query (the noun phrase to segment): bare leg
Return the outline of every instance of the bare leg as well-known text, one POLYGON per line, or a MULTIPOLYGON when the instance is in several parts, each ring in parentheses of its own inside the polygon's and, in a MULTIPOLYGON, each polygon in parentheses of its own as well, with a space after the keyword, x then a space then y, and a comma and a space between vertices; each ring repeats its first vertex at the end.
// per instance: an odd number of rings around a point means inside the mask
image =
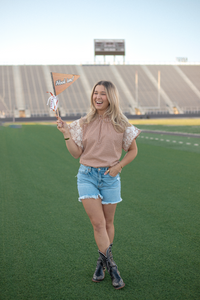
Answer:
POLYGON ((106 225, 106 220, 104 214, 103 207, 101 201, 101 199, 92 199, 88 198, 90 199, 83 199, 82 202, 86 212, 89 217, 94 230, 94 234, 95 240, 99 250, 106 255, 106 251, 110 244, 110 240, 107 232, 106 225))
POLYGON ((103 210, 106 222, 106 228, 108 236, 109 236, 110 244, 113 243, 115 230, 114 227, 114 217, 117 204, 104 204, 103 206, 103 210))

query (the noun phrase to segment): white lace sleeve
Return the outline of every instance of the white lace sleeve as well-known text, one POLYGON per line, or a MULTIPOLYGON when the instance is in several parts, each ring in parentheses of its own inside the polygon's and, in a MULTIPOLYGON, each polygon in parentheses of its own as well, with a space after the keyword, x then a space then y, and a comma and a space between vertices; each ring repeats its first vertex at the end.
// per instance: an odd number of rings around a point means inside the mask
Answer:
POLYGON ((81 126, 80 125, 79 120, 75 120, 77 121, 73 121, 72 123, 68 125, 71 136, 76 145, 82 148, 83 148, 82 140, 83 136, 83 131, 81 126))
POLYGON ((126 128, 126 129, 123 136, 122 148, 127 152, 133 140, 136 139, 141 132, 138 128, 132 125, 132 126, 126 128))

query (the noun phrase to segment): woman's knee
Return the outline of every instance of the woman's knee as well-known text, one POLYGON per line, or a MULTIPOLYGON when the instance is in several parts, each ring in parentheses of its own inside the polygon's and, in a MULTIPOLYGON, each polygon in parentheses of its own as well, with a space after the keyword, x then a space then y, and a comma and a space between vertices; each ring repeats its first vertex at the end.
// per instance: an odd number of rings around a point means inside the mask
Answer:
POLYGON ((108 230, 113 228, 114 226, 113 220, 109 219, 111 220, 106 220, 106 229, 108 230))
POLYGON ((91 222, 93 226, 94 230, 99 232, 105 229, 106 229, 106 223, 104 219, 100 220, 91 220, 91 222))

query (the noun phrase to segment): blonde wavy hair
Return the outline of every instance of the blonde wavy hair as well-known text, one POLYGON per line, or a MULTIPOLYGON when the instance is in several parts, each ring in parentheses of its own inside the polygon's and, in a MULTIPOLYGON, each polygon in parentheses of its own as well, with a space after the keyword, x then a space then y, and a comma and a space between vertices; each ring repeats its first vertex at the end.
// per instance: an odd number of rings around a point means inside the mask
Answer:
POLYGON ((122 112, 119 103, 119 95, 118 91, 116 87, 112 82, 108 81, 98 81, 94 86, 92 90, 91 97, 90 109, 88 113, 84 119, 85 119, 84 123, 87 124, 95 120, 98 114, 96 108, 94 107, 93 100, 93 96, 96 86, 101 85, 103 85, 105 89, 106 95, 110 105, 108 107, 106 111, 102 117, 106 117, 110 118, 112 124, 117 132, 124 132, 127 127, 131 126, 128 120, 124 114, 122 112))

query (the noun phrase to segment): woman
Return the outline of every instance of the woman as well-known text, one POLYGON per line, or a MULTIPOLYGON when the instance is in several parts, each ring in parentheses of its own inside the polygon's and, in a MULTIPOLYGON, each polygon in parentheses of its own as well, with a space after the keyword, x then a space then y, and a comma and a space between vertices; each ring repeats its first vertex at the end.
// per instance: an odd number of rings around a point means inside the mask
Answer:
POLYGON ((118 92, 114 84, 108 81, 99 81, 93 88, 91 96, 91 101, 90 110, 87 116, 68 125, 59 118, 57 121, 57 128, 63 133, 67 148, 74 158, 80 158, 80 166, 77 178, 77 183, 79 195, 79 201, 81 201, 93 227, 95 240, 99 250, 99 257, 97 261, 97 266, 92 279, 95 283, 103 280, 105 276, 105 270, 107 269, 111 277, 114 289, 122 289, 125 285, 120 275, 116 264, 113 259, 111 249, 114 237, 114 217, 117 204, 122 201, 121 196, 121 186, 119 172, 136 157, 137 153, 136 137, 140 134, 140 130, 130 124, 127 119, 123 114, 119 106, 119 101, 118 92), (119 161, 122 152, 122 148, 127 152, 123 159, 119 161))

